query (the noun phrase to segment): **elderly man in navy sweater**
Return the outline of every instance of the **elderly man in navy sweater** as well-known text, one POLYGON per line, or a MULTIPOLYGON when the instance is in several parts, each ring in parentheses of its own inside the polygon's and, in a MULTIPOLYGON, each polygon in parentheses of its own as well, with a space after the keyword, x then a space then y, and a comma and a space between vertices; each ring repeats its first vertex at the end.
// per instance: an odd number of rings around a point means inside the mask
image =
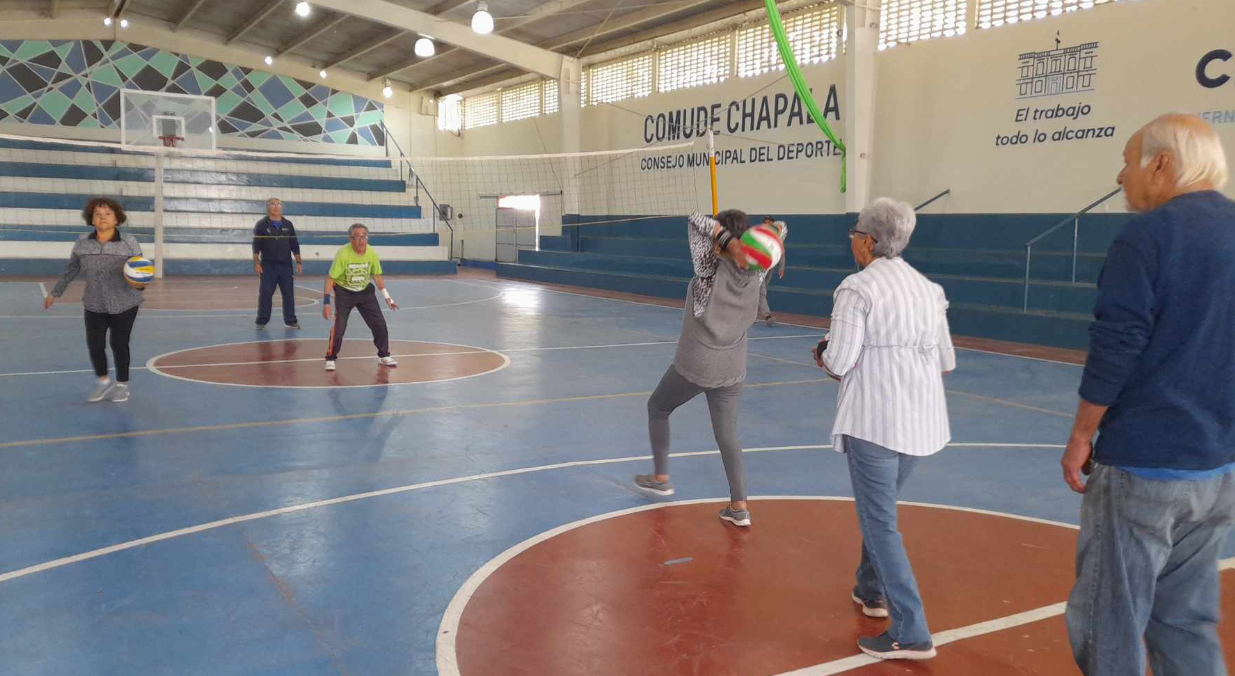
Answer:
POLYGON ((295 310, 292 264, 294 258, 296 274, 302 274, 302 260, 296 231, 291 221, 283 217, 281 200, 271 197, 267 202, 267 215, 255 224, 252 246, 254 269, 260 279, 258 315, 255 322, 257 329, 264 329, 271 318, 275 287, 281 289, 283 321, 288 328, 300 329, 295 310))
POLYGON ((1227 674, 1216 628, 1219 620, 1218 558, 1235 516, 1235 203, 1217 192, 1227 181, 1227 163, 1218 135, 1198 116, 1168 115, 1153 121, 1129 139, 1119 180, 1131 211, 1137 212, 1111 246, 1101 275, 1076 419, 1061 463, 1066 484, 1084 494, 1076 564, 1076 582, 1067 604, 1066 620, 1076 662, 1086 676, 1143 676, 1146 672, 1146 651, 1154 676, 1217 676, 1227 674), (1091 473, 1087 484, 1082 483, 1081 472, 1091 473))

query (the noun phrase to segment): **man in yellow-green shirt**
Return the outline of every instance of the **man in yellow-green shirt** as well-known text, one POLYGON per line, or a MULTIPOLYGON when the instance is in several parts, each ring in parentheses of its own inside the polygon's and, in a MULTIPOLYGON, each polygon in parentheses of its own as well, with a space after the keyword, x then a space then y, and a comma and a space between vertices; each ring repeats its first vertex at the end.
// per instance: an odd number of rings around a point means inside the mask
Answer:
POLYGON ((387 326, 376 297, 376 293, 371 281, 375 282, 391 310, 397 310, 398 306, 387 291, 382 276, 381 264, 375 251, 368 246, 368 228, 361 223, 351 225, 348 232, 350 243, 342 247, 336 254, 325 283, 322 315, 327 320, 331 319, 332 291, 334 291, 336 309, 325 366, 326 371, 336 371, 336 359, 341 346, 349 315, 353 308, 357 309, 373 335, 373 340, 378 352, 379 364, 390 367, 398 365, 390 352, 387 326))

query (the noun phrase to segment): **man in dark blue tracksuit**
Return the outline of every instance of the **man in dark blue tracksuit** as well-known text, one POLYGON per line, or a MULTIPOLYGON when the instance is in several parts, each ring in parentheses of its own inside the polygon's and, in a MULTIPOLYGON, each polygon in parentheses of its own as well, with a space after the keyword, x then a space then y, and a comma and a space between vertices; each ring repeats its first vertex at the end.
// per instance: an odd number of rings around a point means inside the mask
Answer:
POLYGON ((282 203, 277 197, 267 200, 267 215, 255 224, 252 247, 255 273, 260 277, 259 306, 256 324, 258 329, 263 329, 271 318, 273 294, 276 286, 281 290, 283 319, 286 327, 300 329, 295 312, 292 263, 294 258, 297 275, 302 273, 302 262, 298 240, 292 222, 282 217, 282 203))

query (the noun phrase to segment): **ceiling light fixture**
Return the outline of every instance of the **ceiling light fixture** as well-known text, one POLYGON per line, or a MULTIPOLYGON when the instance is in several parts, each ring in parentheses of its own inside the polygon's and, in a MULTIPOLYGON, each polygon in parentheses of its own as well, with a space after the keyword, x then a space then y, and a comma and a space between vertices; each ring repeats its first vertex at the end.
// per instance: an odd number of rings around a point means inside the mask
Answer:
POLYGON ((327 78, 327 70, 323 69, 319 71, 319 76, 322 80, 327 78))
POLYGON ((471 27, 473 31, 479 34, 489 34, 493 32, 494 28, 494 19, 487 9, 487 3, 482 1, 478 3, 478 7, 471 20, 471 27))
POLYGON ((295 12, 298 16, 303 17, 308 17, 311 13, 311 7, 309 3, 304 1, 300 1, 302 2, 298 2, 295 8, 295 12))
POLYGON ((384 81, 384 86, 382 90, 383 97, 390 99, 393 95, 393 89, 391 86, 390 81, 387 77, 384 81))
POLYGON ((421 37, 415 42, 414 51, 415 55, 424 58, 435 56, 436 51, 434 42, 429 37, 421 37))
POLYGON ((267 55, 264 59, 265 64, 269 66, 269 65, 273 65, 274 61, 273 57, 269 55, 267 55))

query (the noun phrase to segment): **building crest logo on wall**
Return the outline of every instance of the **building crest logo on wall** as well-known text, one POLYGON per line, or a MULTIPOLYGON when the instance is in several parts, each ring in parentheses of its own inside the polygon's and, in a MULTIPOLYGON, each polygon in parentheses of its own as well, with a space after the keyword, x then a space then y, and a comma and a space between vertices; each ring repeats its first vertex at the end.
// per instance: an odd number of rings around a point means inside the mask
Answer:
MULTIPOLYGON (((1115 138, 1116 127, 1098 118, 1093 105, 1083 97, 1064 102, 1019 103, 1012 116, 1016 129, 996 131, 993 144, 997 149, 1083 140, 1115 138)), ((1058 30, 1055 35, 1055 50, 1018 54, 1018 76, 1016 80, 1016 100, 1024 100, 1094 92, 1096 87, 1098 42, 1085 42, 1064 48, 1058 30)))
POLYGON ((1045 97, 1094 91, 1097 75, 1096 60, 1099 46, 1099 42, 1088 42, 1064 48, 1057 31, 1055 40, 1056 48, 1049 51, 1029 52, 1018 55, 1018 74, 1016 85, 1018 99, 1045 97))

